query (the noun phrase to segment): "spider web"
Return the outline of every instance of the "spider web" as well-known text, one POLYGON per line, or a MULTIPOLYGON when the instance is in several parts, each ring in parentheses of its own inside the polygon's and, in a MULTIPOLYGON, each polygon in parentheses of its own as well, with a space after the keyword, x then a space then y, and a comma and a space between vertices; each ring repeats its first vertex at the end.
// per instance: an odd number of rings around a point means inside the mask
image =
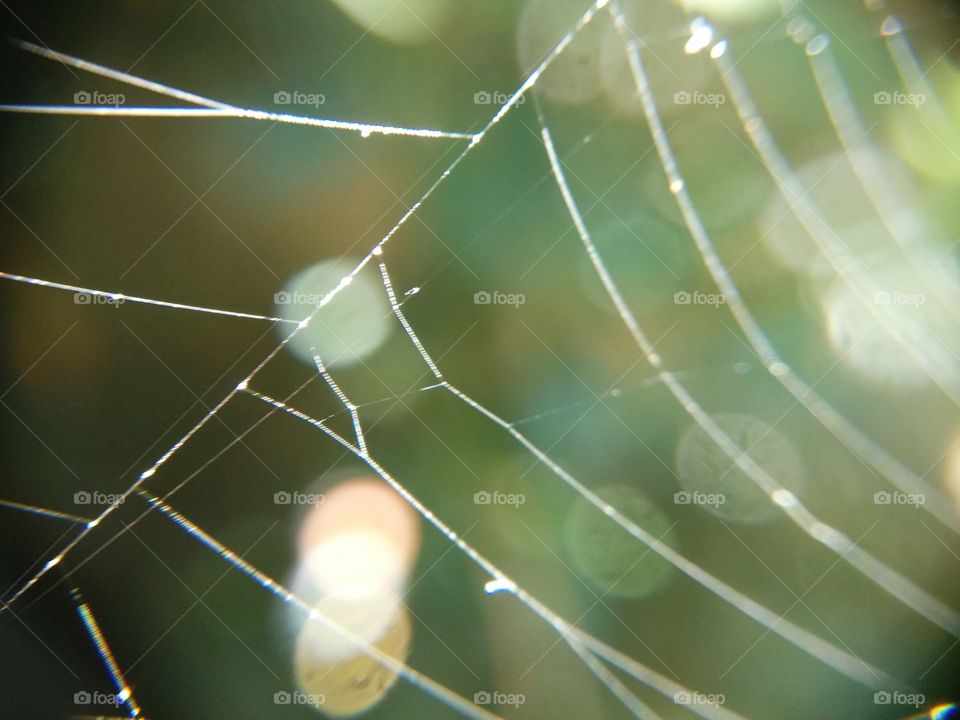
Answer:
MULTIPOLYGON (((300 115, 250 109, 181 90, 71 56, 31 42, 20 42, 20 48, 73 69, 164 96, 185 105, 175 107, 8 105, 2 109, 15 113, 77 115, 128 118, 152 117, 238 120, 332 130, 366 139, 382 136, 394 142, 444 142, 450 146, 424 174, 426 185, 410 203, 395 198, 404 209, 365 251, 355 268, 318 302, 315 311, 297 323, 272 314, 237 311, 153 297, 5 272, 0 277, 50 293, 80 293, 120 307, 119 313, 138 305, 190 316, 212 315, 217 323, 246 321, 273 326, 281 331, 283 340, 255 361, 242 354, 225 374, 230 389, 209 403, 196 396, 204 412, 189 417, 190 426, 151 460, 139 463, 136 475, 100 511, 88 517, 53 509, 59 502, 37 502, 20 491, 17 499, 3 499, 4 510, 71 524, 67 532, 53 542, 41 559, 13 581, 4 599, 3 611, 45 644, 21 615, 34 605, 60 595, 69 600, 118 702, 130 717, 150 713, 151 679, 146 673, 133 676, 124 658, 133 651, 128 630, 122 634, 123 653, 114 650, 122 640, 111 632, 97 602, 86 599, 95 591, 82 578, 88 564, 105 564, 124 577, 125 569, 135 559, 128 553, 151 556, 170 569, 157 551, 169 540, 146 543, 135 533, 147 523, 163 520, 151 533, 162 539, 177 529, 177 540, 200 544, 221 562, 255 583, 276 603, 348 637, 364 653, 395 672, 438 713, 436 702, 458 715, 470 717, 527 716, 539 717, 569 710, 556 696, 562 692, 542 676, 538 684, 526 678, 543 660, 546 669, 557 644, 570 650, 558 666, 572 672, 588 701, 612 715, 650 717, 695 715, 726 718, 783 714, 783 700, 749 693, 749 681, 741 685, 724 680, 746 658, 758 658, 752 668, 753 678, 771 657, 782 663, 763 679, 767 688, 798 687, 782 677, 795 673, 814 687, 826 687, 842 678, 843 689, 829 694, 828 706, 876 710, 873 693, 917 694, 920 688, 930 693, 916 707, 929 707, 946 698, 937 696, 939 686, 927 678, 937 668, 948 674, 946 657, 960 638, 960 614, 941 598, 955 595, 956 587, 941 576, 950 574, 952 558, 938 558, 932 553, 951 552, 952 533, 960 529, 954 501, 928 478, 931 459, 941 462, 943 450, 902 461, 887 447, 894 444, 874 440, 850 415, 819 389, 832 365, 810 382, 773 340, 759 318, 762 311, 746 301, 750 293, 735 281, 733 264, 724 261, 706 213, 694 196, 702 187, 682 169, 682 151, 665 119, 664 100, 657 97, 651 72, 665 47, 681 48, 714 67, 712 82, 719 83, 739 126, 734 128, 741 148, 756 165, 770 188, 782 197, 838 283, 860 300, 879 329, 911 359, 935 389, 936 409, 930 416, 948 430, 960 395, 960 384, 950 363, 944 365, 928 350, 931 340, 953 357, 955 337, 939 334, 921 322, 904 324, 869 298, 888 290, 867 258, 858 258, 845 241, 843 228, 835 227, 816 196, 783 150, 743 75, 736 38, 722 39, 702 17, 679 29, 674 38, 646 37, 638 33, 639 23, 620 2, 598 0, 572 23, 476 132, 462 132, 313 118, 300 115), (423 626, 473 677, 447 671, 441 662, 429 662, 419 670, 416 662, 401 663, 322 614, 275 577, 245 557, 252 548, 228 547, 211 528, 220 522, 213 510, 187 493, 204 479, 194 479, 234 448, 262 447, 256 440, 259 429, 281 423, 285 434, 302 425, 314 443, 319 438, 342 452, 330 467, 343 460, 364 465, 402 496, 434 531, 443 548, 435 553, 435 565, 453 550, 479 573, 463 572, 455 590, 462 598, 455 612, 469 612, 471 603, 497 605, 497 618, 511 626, 535 616, 553 639, 515 673, 500 672, 495 684, 483 685, 472 668, 474 647, 449 648, 451 626, 443 639, 431 628, 436 618, 421 620, 423 626), (563 228, 560 240, 579 238, 578 257, 564 254, 564 261, 585 261, 608 306, 612 306, 622 339, 618 339, 618 354, 630 359, 625 370, 600 373, 584 357, 551 347, 542 336, 563 338, 561 330, 523 325, 533 338, 528 345, 575 377, 587 399, 558 407, 548 406, 516 420, 508 420, 504 394, 472 388, 449 379, 445 355, 456 350, 460 330, 446 352, 438 341, 425 339, 442 333, 424 332, 417 318, 428 308, 442 265, 430 277, 405 262, 405 231, 417 221, 448 250, 445 242, 420 219, 426 207, 442 201, 445 187, 483 162, 483 149, 498 141, 497 132, 532 133, 546 169, 544 186, 559 203, 553 221, 563 228), (677 225, 685 234, 713 289, 723 298, 724 319, 717 322, 735 342, 733 351, 725 350, 727 357, 742 359, 722 365, 720 384, 746 366, 758 385, 787 398, 772 415, 782 419, 802 409, 804 431, 831 449, 833 460, 852 474, 865 474, 875 486, 926 498, 913 515, 882 518, 890 541, 872 544, 864 540, 877 523, 854 519, 862 509, 863 498, 851 502, 852 514, 836 513, 830 493, 815 496, 795 491, 753 458, 741 439, 725 431, 707 406, 704 368, 682 369, 671 359, 684 351, 667 340, 673 328, 639 306, 627 270, 611 263, 592 219, 598 206, 623 223, 589 178, 605 169, 608 182, 618 179, 608 169, 585 163, 579 174, 576 170, 577 154, 590 147, 604 128, 583 132, 580 118, 568 118, 535 94, 539 83, 571 50, 586 31, 603 23, 616 34, 637 103, 626 132, 616 134, 618 143, 627 132, 649 140, 635 155, 648 154, 658 162, 660 188, 656 201, 675 203, 677 225), (765 549, 753 549, 770 538, 722 525, 733 552, 744 553, 755 571, 758 566, 770 571, 757 580, 689 547, 681 551, 645 529, 625 509, 609 504, 598 491, 598 474, 564 444, 566 436, 584 417, 591 417, 601 437, 609 433, 610 418, 602 426, 591 412, 624 394, 632 401, 626 417, 612 410, 612 426, 621 428, 653 455, 646 442, 656 443, 633 425, 640 412, 675 412, 702 430, 737 469, 761 490, 789 523, 801 531, 788 542, 812 547, 821 567, 798 593, 764 562, 765 549), (668 634, 657 636, 658 654, 605 602, 605 594, 590 592, 583 606, 559 593, 529 565, 487 538, 482 544, 471 539, 473 527, 465 523, 463 510, 454 506, 477 489, 493 488, 496 468, 473 472, 470 451, 461 446, 453 447, 406 404, 426 397, 428 412, 471 427, 479 441, 525 468, 513 484, 535 497, 534 491, 553 487, 593 507, 594 512, 634 541, 639 558, 652 552, 686 577, 685 593, 719 600, 707 606, 713 618, 710 630, 690 620, 689 612, 660 616, 668 634), (347 374, 343 377, 316 357, 316 371, 291 383, 290 366, 283 366, 284 348, 312 323, 323 318, 324 309, 362 273, 376 271, 390 305, 389 321, 399 327, 405 345, 391 348, 392 355, 404 355, 406 374, 417 379, 399 393, 388 387, 387 397, 347 374), (431 472, 429 457, 419 469, 373 432, 386 416, 382 409, 388 401, 410 412, 412 429, 429 434, 478 482, 452 492, 459 499, 449 500, 419 476, 431 472), (804 599, 838 565, 850 571, 844 575, 848 596, 869 595, 875 623, 896 622, 909 629, 890 641, 869 642, 862 628, 844 628, 824 610, 827 604, 804 599), (723 658, 707 660, 664 651, 665 639, 675 632, 678 645, 714 642, 733 644, 734 635, 718 633, 715 626, 730 622, 740 633, 752 626, 751 643, 741 643, 723 658), (525 688, 524 705, 505 707, 477 704, 473 692, 498 689, 510 693, 519 685, 525 688), (923 558, 922 573, 898 554, 906 536, 921 539, 913 557, 923 558), (582 622, 598 603, 617 620, 612 626, 594 621, 588 631, 582 622), (207 457, 193 449, 214 428, 229 433, 211 440, 219 449, 207 457), (771 656, 751 652, 769 634, 784 641, 771 656), (417 278, 414 288, 401 295, 395 290, 393 273, 417 278), (554 433, 548 422, 570 414, 575 422, 554 433), (798 605, 813 618, 803 622, 786 617, 798 605), (565 151, 559 137, 577 137, 576 145, 565 151), (779 582, 788 594, 779 596, 767 586, 779 582), (513 601, 515 616, 498 607, 513 601), (445 519, 449 514, 459 517, 456 525, 445 519), (325 410, 332 398, 337 404, 333 411, 325 410), (892 657, 893 648, 903 652, 903 658, 892 657), (595 382, 603 384, 601 393, 592 389, 595 382), (910 465, 922 466, 926 472, 915 472, 910 465), (736 582, 723 579, 725 574, 737 576, 736 582), (691 703, 677 698, 706 698, 691 703), (241 406, 228 422, 224 416, 241 406), (623 626, 631 637, 621 639, 623 626), (617 648, 629 644, 630 653, 617 648), (820 675, 809 678, 812 667, 820 675), (546 420, 547 430, 536 430, 546 420), (317 392, 318 384, 330 392, 317 392)), ((911 220, 920 212, 904 205, 885 175, 881 149, 874 144, 833 50, 834 38, 810 7, 785 3, 775 27, 783 43, 804 56, 829 128, 881 226, 912 269, 920 273, 927 261, 916 246, 911 220)), ((908 42, 901 21, 881 13, 866 13, 877 29, 875 42, 886 49, 906 91, 932 99, 916 109, 930 125, 948 122, 908 42)), ((955 286, 930 285, 935 301, 954 312, 955 286)), ((565 570, 569 570, 556 552, 523 521, 529 543, 541 543, 565 570)), ((509 383, 519 389, 537 379, 536 367, 521 366, 518 371, 527 377, 509 383)), ((669 266, 646 243, 654 240, 631 232, 656 261, 669 266)), ((135 602, 136 586, 116 591, 135 602)), ((267 667, 280 690, 289 683, 267 667)), ((840 622, 850 622, 850 607, 840 611, 840 622)), ((704 364, 707 371, 717 371, 717 362, 704 364)), ((534 265, 550 254, 549 246, 534 265)), ((151 618, 140 617, 137 628, 151 618)), ((236 637, 222 618, 218 621, 236 637)), ((204 600, 191 590, 198 604, 204 600)))

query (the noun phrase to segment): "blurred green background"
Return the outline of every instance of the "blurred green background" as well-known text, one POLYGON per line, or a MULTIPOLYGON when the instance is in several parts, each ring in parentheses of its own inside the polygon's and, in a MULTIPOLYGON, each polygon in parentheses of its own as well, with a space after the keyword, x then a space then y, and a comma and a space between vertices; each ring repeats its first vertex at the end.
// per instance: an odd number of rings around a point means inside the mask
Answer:
MULTIPOLYGON (((676 446, 689 420, 642 359, 595 276, 551 175, 531 100, 498 124, 386 247, 384 255, 407 316, 450 382, 517 427, 586 485, 633 487, 668 518, 677 549, 745 594, 916 687, 932 703, 952 699, 958 668, 955 640, 908 610, 783 519, 759 526, 723 522, 702 509, 674 503, 676 446), (481 291, 523 294, 521 306, 474 304, 481 291)), ((201 306, 274 315, 273 297, 297 271, 323 260, 363 257, 454 158, 465 141, 376 136, 234 119, 103 119, 3 114, 0 170, 3 272, 201 306)), ((783 641, 677 572, 644 598, 604 596, 585 580, 568 522, 578 496, 497 426, 441 390, 418 391, 434 380, 391 315, 391 335, 364 363, 335 371, 337 380, 360 410, 373 456, 431 510, 560 615, 687 687, 724 695, 729 709, 756 718, 903 717, 910 709, 874 705, 872 694, 783 641), (521 507, 474 504, 478 491, 524 494, 521 507)), ((368 31, 328 1, 146 3, 129 1, 5 4, 6 34, 235 105, 358 121, 475 132, 496 112, 480 92, 503 101, 530 68, 517 60, 518 28, 568 27, 587 3, 560 4, 564 19, 525 18, 523 2, 434 3, 415 43, 398 44, 368 31), (324 95, 319 107, 276 106, 273 96, 282 91, 324 95)), ((914 508, 876 506, 872 495, 889 488, 802 409, 758 364, 725 307, 676 304, 675 292, 716 292, 680 217, 630 87, 589 85, 615 37, 605 15, 538 86, 546 117, 599 250, 659 353, 709 412, 751 414, 791 439, 807 477, 802 499, 817 515, 949 604, 960 600, 960 545, 950 531, 914 508)), ((134 497, 95 532, 56 570, 0 618, 0 711, 6 718, 83 715, 71 699, 76 691, 113 691, 68 597, 70 581, 83 590, 148 717, 311 717, 313 708, 274 705, 274 692, 292 689, 292 611, 165 519, 134 497)), ((138 305, 76 305, 71 292, 2 283, 2 499, 82 514, 75 492, 121 493, 274 347, 281 337, 269 323, 138 305)), ((628 4, 648 48, 655 91, 692 196, 745 299, 784 360, 861 429, 931 482, 945 482, 960 427, 955 406, 932 385, 878 381, 837 360, 820 303, 825 287, 781 265, 763 237, 776 188, 747 145, 731 106, 684 106, 670 101, 677 91, 723 92, 707 57, 682 55, 687 20, 677 8, 661 2, 628 4)), ((524 694, 523 706, 488 708, 514 718, 626 718, 627 712, 547 625, 508 595, 484 595, 485 576, 427 524, 408 604, 417 617, 409 665, 468 698, 481 691, 524 694)), ((294 571, 298 509, 272 502, 276 492, 319 489, 364 467, 316 429, 239 395, 146 484, 158 496, 191 479, 169 499, 175 508, 269 575, 287 582, 294 571)), ((810 14, 836 37, 837 58, 875 141, 905 162, 943 265, 956 267, 959 165, 916 127, 908 109, 876 106, 873 93, 900 86, 877 34, 883 14, 828 0, 809 3, 810 14)), ((724 29, 761 110, 791 161, 801 167, 839 151, 805 56, 774 15, 724 29)), ((178 103, 7 47, 3 48, 3 103, 70 104, 76 92, 124 93, 127 106, 178 103)), ((903 2, 904 21, 942 95, 949 112, 960 113, 953 4, 903 2)), ((7 593, 78 530, 70 524, 0 508, 4 540, 0 577, 7 593)), ((401 681, 369 718, 455 717, 423 692, 401 681)), ((255 378, 254 389, 284 399, 316 373, 284 351, 255 378)), ((317 378, 290 403, 347 434, 351 418, 317 378)), ((662 717, 688 717, 687 710, 628 682, 662 717)), ((645 549, 612 527, 596 540, 641 556, 645 549)))

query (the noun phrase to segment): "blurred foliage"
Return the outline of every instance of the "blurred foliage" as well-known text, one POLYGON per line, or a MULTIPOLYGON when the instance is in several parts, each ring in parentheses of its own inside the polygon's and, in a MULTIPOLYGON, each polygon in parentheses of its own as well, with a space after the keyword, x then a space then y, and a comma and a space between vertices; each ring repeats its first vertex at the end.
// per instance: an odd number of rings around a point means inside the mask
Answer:
MULTIPOLYGON (((384 254, 411 324, 452 383, 517 427, 587 486, 633 485, 668 516, 677 548, 706 570, 811 631, 912 682, 932 700, 947 699, 958 669, 952 639, 915 616, 783 519, 759 526, 727 525, 699 508, 674 505, 676 444, 691 420, 652 376, 592 271, 549 170, 532 102, 525 102, 496 127, 389 243, 384 254), (521 306, 474 304, 481 291, 524 295, 521 306)), ((273 315, 273 296, 293 274, 319 261, 362 257, 452 161, 464 142, 372 136, 243 120, 111 119, 2 115, 3 271, 184 303, 273 315)), ((578 496, 493 423, 441 390, 418 391, 434 381, 397 322, 381 350, 336 376, 364 419, 373 456, 436 514, 554 610, 622 651, 693 688, 724 694, 731 709, 749 717, 896 717, 896 712, 679 574, 656 595, 598 599, 572 570, 565 527, 578 496), (481 490, 524 494, 521 507, 474 504, 481 490)), ((261 4, 110 1, 65 3, 10 2, 7 34, 232 104, 394 125, 477 131, 496 110, 476 93, 507 96, 525 77, 515 52, 522 2, 449 3, 422 44, 401 46, 364 31, 331 2, 294 0, 261 4), (273 96, 284 91, 324 96, 317 107, 277 107, 273 96)), ((680 217, 634 99, 610 89, 581 105, 540 100, 601 254, 659 352, 710 413, 742 413, 777 424, 807 465, 805 504, 948 603, 960 599, 955 537, 911 508, 876 507, 870 498, 885 485, 823 429, 759 366, 725 307, 676 305, 674 292, 716 292, 680 217)), ((3 498, 71 512, 74 492, 120 493, 276 346, 279 334, 266 323, 137 305, 77 306, 69 292, 3 283, 3 498)), ((292 614, 283 604, 133 498, 64 562, 90 603, 149 717, 311 717, 313 709, 273 705, 273 693, 292 687, 292 614)), ((654 86, 690 190, 726 264, 769 338, 800 375, 894 455, 938 483, 958 432, 956 408, 933 388, 875 383, 838 362, 824 329, 815 286, 777 263, 760 236, 776 188, 747 145, 731 106, 680 106, 668 100, 694 77, 701 92, 720 92, 706 57, 696 56, 678 76, 652 66, 654 86)), ((494 709, 510 717, 622 717, 627 713, 547 626, 507 595, 484 596, 485 575, 427 526, 409 604, 416 617, 411 666, 469 698, 481 690, 525 694, 524 706, 494 709)), ((240 395, 149 480, 150 491, 162 496, 188 480, 169 500, 180 512, 281 583, 293 574, 296 511, 271 501, 277 491, 322 487, 363 466, 316 429, 240 395)), ((73 692, 111 687, 55 572, 0 621, 6 663, 0 677, 0 715, 49 718, 75 712, 73 692)), ((897 81, 877 35, 881 16, 853 3, 819 1, 808 6, 836 37, 838 61, 876 139, 908 161, 928 220, 946 240, 944 263, 956 263, 958 167, 899 111, 874 105, 872 95, 897 81)), ((724 28, 764 116, 790 159, 800 167, 839 149, 803 53, 774 19, 724 28)), ((75 92, 124 93, 126 105, 173 105, 175 101, 67 68, 11 47, 3 49, 2 102, 69 104, 75 92)), ((930 2, 899 7, 926 66, 943 56, 932 78, 955 114, 960 86, 950 49, 958 28, 952 6, 930 2)), ((75 531, 60 522, 1 509, 5 540, 0 576, 9 588, 75 531)), ((645 35, 649 56, 681 54, 686 22, 679 10, 658 2, 645 35)), ((414 718, 454 716, 426 694, 402 682, 369 717, 414 718)), ((255 378, 254 388, 280 399, 295 391, 316 372, 282 352, 255 378)), ((348 434, 351 418, 316 377, 290 402, 348 434)), ((640 686, 637 693, 666 718, 687 713, 640 686)))

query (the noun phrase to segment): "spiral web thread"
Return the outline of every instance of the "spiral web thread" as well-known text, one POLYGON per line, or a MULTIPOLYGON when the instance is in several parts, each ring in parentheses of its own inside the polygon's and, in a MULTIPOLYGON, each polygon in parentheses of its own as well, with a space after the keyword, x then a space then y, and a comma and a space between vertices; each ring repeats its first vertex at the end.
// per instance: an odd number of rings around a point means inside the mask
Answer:
MULTIPOLYGON (((597 0, 556 43, 476 134, 315 118, 236 107, 22 41, 21 48, 65 65, 183 101, 187 106, 170 108, 7 105, 0 110, 19 113, 143 117, 226 117, 304 125, 349 132, 464 141, 465 145, 416 202, 302 321, 181 303, 83 287, 0 271, 0 278, 54 290, 78 292, 165 308, 291 326, 289 334, 181 437, 140 474, 124 493, 95 517, 87 518, 2 499, 3 508, 81 524, 80 530, 6 597, 0 612, 12 613, 39 581, 53 571, 129 497, 144 501, 144 512, 97 550, 81 559, 43 594, 72 581, 71 574, 153 510, 281 601, 355 643, 360 650, 413 685, 467 717, 498 717, 346 630, 188 519, 169 500, 178 490, 267 419, 279 413, 312 426, 365 464, 403 497, 431 525, 491 578, 485 590, 509 595, 553 629, 598 680, 637 718, 658 716, 611 671, 612 667, 668 698, 694 691, 600 641, 557 613, 471 545, 378 462, 363 433, 362 406, 352 403, 319 357, 315 357, 317 373, 282 401, 254 387, 259 372, 368 265, 377 264, 393 315, 420 356, 433 383, 415 392, 448 393, 503 431, 563 483, 658 556, 763 627, 843 675, 869 688, 909 688, 909 684, 887 674, 848 650, 793 623, 725 583, 655 537, 592 491, 511 423, 449 382, 406 316, 394 290, 386 261, 391 240, 495 126, 532 91, 547 68, 600 13, 608 13, 619 33, 646 124, 670 190, 697 251, 754 354, 768 372, 819 423, 881 477, 903 492, 922 493, 933 500, 920 506, 953 532, 960 531, 960 520, 939 491, 859 430, 790 368, 761 329, 717 251, 687 188, 648 79, 642 39, 633 34, 618 0, 597 0), (149 480, 236 396, 245 394, 267 405, 271 410, 161 498, 148 491, 149 480), (326 419, 313 418, 291 403, 297 394, 319 376, 351 417, 353 437, 334 432, 326 419)), ((599 251, 567 177, 569 171, 554 142, 546 113, 537 103, 540 137, 554 182, 588 258, 638 351, 637 362, 645 361, 683 410, 795 525, 859 573, 921 617, 960 639, 960 613, 861 548, 842 531, 823 522, 750 457, 750 447, 739 447, 705 411, 677 373, 670 371, 631 309, 599 251)), ((704 44, 741 122, 744 138, 839 279, 862 299, 878 291, 869 269, 841 262, 843 242, 805 191, 803 183, 779 149, 744 81, 728 41, 704 44)), ((880 160, 832 54, 827 32, 806 34, 805 50, 827 114, 860 183, 888 233, 913 263, 907 230, 890 212, 898 203, 878 171, 880 160)), ((907 90, 933 98, 932 106, 917 108, 931 124, 947 122, 898 19, 890 15, 883 22, 881 36, 907 90)), ((81 622, 130 718, 142 713, 91 607, 73 584, 70 593, 81 622)), ((950 400, 960 402, 960 386, 924 357, 909 329, 894 325, 874 303, 864 303, 950 400)), ((707 719, 741 717, 721 704, 690 704, 687 710, 707 719)), ((784 1, 782 10, 787 27, 815 27, 798 6, 784 1)), ((704 28, 702 18, 690 27, 704 28)))

